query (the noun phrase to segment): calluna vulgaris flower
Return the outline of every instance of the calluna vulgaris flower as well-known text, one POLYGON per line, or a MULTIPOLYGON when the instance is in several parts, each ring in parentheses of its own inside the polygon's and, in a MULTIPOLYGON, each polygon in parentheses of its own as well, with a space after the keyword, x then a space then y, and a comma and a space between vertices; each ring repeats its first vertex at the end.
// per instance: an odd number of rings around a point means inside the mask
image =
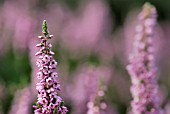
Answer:
POLYGON ((148 3, 146 3, 143 8, 143 10, 139 16, 139 20, 140 24, 136 27, 136 33, 133 52, 129 59, 130 59, 130 63, 127 67, 128 72, 131 76, 132 83, 131 90, 133 101, 131 102, 132 110, 133 114, 162 114, 162 110, 161 110, 159 101, 158 92, 158 86, 156 81, 155 72, 154 60, 152 43, 153 35, 153 29, 155 25, 157 16, 155 7, 148 3))
POLYGON ((42 30, 43 36, 39 36, 40 40, 41 38, 41 43, 36 45, 36 46, 41 48, 40 51, 35 54, 35 55, 39 56, 39 59, 37 61, 37 65, 39 68, 39 72, 37 73, 37 77, 40 81, 39 83, 38 81, 36 88, 38 91, 38 97, 36 106, 34 106, 35 110, 34 111, 35 114, 65 114, 67 113, 67 109, 63 104, 62 98, 59 95, 58 97, 58 93, 60 90, 60 85, 56 78, 58 77, 57 73, 55 71, 57 63, 53 58, 52 55, 54 55, 54 51, 53 53, 51 50, 52 45, 51 44, 47 42, 53 35, 49 35, 49 32, 47 28, 47 24, 45 20, 43 23, 43 32, 42 30))

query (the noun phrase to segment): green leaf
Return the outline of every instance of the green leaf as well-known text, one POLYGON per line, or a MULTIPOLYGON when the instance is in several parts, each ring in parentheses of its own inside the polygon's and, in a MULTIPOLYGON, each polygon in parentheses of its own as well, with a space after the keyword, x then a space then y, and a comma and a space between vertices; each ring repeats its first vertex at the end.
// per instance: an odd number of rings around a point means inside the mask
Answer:
POLYGON ((58 110, 58 108, 56 108, 53 113, 53 114, 57 114, 58 110))
POLYGON ((61 102, 60 107, 64 106, 64 102, 61 102))

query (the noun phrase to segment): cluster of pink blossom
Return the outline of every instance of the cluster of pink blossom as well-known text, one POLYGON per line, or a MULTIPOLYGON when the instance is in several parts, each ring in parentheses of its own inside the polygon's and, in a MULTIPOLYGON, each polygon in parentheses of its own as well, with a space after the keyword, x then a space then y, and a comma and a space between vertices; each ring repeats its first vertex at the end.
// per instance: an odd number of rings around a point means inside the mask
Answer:
POLYGON ((134 48, 133 52, 130 56, 130 63, 127 67, 128 72, 131 76, 132 83, 131 90, 133 100, 131 104, 132 106, 132 110, 133 114, 162 114, 162 111, 160 107, 160 103, 158 95, 158 86, 156 81, 155 72, 154 57, 153 50, 153 46, 152 42, 154 29, 153 29, 155 25, 157 16, 155 7, 148 3, 146 3, 143 8, 143 10, 139 16, 139 24, 136 28, 136 32, 134 44, 134 48))
POLYGON ((60 91, 60 85, 57 79, 58 76, 56 72, 55 71, 57 64, 57 62, 53 59, 52 55, 54 55, 54 51, 53 53, 51 50, 52 45, 46 41, 49 39, 51 39, 52 35, 49 35, 49 33, 47 27, 46 21, 44 21, 43 24, 43 32, 42 30, 43 36, 39 36, 40 40, 41 38, 41 43, 36 45, 37 47, 41 47, 40 51, 39 51, 35 54, 40 57, 39 58, 37 61, 37 66, 39 67, 39 71, 37 74, 37 78, 41 81, 37 83, 37 87, 36 88, 38 91, 38 100, 36 106, 34 106, 35 110, 34 113, 37 114, 66 114, 67 112, 67 108, 63 105, 63 101, 61 97, 59 96, 58 95, 58 91, 60 91))

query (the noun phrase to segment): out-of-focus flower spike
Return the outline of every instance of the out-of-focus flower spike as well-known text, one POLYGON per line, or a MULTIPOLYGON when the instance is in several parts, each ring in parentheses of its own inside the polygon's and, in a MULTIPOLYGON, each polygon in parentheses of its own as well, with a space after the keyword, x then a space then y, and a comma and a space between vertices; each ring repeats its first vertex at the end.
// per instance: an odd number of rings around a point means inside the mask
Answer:
POLYGON ((14 96, 13 102, 11 106, 11 110, 7 113, 10 114, 29 114, 31 113, 30 106, 31 105, 34 98, 33 93, 32 95, 31 87, 26 87, 20 90, 17 90, 14 96))
POLYGON ((106 88, 102 79, 99 80, 99 86, 98 84, 99 88, 97 92, 95 97, 94 95, 94 98, 90 100, 87 104, 87 108, 88 108, 87 114, 99 114, 103 111, 106 112, 107 105, 105 101, 104 100, 106 88))
POLYGON ((135 35, 133 51, 129 59, 130 63, 127 67, 130 76, 132 81, 131 92, 133 99, 131 103, 132 110, 133 114, 163 114, 163 112, 160 106, 159 98, 158 93, 158 86, 155 75, 155 68, 153 50, 152 40, 153 38, 154 27, 156 23, 156 18, 157 16, 155 7, 149 3, 146 3, 143 7, 142 11, 139 15, 139 24, 136 28, 136 35, 135 35))

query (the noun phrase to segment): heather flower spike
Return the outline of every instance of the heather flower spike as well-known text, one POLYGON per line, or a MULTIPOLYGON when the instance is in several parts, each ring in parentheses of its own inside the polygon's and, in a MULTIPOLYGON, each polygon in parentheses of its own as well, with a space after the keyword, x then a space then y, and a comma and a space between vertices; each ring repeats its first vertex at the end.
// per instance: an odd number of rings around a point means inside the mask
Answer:
POLYGON ((34 109, 34 114, 66 114, 68 110, 67 109, 63 104, 64 103, 62 99, 58 94, 60 90, 60 85, 57 79, 58 76, 56 71, 55 73, 55 71, 57 64, 58 63, 54 60, 52 55, 55 53, 51 51, 52 46, 48 41, 48 39, 51 39, 52 35, 49 35, 49 31, 48 30, 46 21, 43 22, 42 31, 43 35, 38 37, 41 39, 41 43, 36 45, 36 46, 41 48, 40 49, 35 55, 39 56, 39 58, 37 60, 37 65, 39 68, 39 72, 37 73, 37 77, 40 81, 37 83, 36 88, 38 91, 38 97, 37 102, 35 106, 33 106, 35 110, 34 109))
POLYGON ((133 99, 131 103, 132 110, 133 114, 162 114, 162 111, 160 107, 160 103, 158 95, 158 87, 155 74, 155 68, 156 70, 154 63, 153 46, 152 44, 154 28, 156 22, 156 18, 157 16, 155 7, 148 3, 146 3, 143 8, 143 10, 139 16, 139 24, 136 28, 136 34, 134 40, 134 44, 133 53, 131 54, 129 59, 130 63, 127 67, 127 69, 131 77, 132 84, 131 88, 131 92, 133 99))
POLYGON ((105 86, 103 81, 101 80, 100 79, 99 88, 97 92, 96 96, 95 96, 92 98, 91 99, 87 104, 87 108, 88 108, 87 114, 100 114, 102 110, 103 111, 106 111, 107 105, 104 98, 105 96, 106 87, 105 86))

